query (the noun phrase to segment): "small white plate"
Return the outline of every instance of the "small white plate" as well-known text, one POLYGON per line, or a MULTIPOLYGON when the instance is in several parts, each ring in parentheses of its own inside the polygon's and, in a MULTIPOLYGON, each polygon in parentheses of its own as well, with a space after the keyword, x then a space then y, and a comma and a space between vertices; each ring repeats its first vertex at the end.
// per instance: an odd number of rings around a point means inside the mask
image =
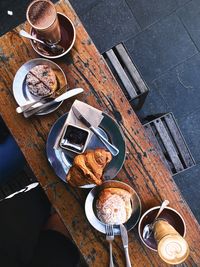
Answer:
MULTIPOLYGON (((58 83, 58 87, 61 88, 66 84, 67 84, 67 80, 63 71, 57 64, 49 60, 41 58, 37 58, 29 61, 22 65, 17 72, 14 78, 13 83, 13 91, 14 97, 19 106, 21 106, 37 100, 40 99, 30 93, 26 84, 26 76, 30 70, 34 67, 38 65, 47 65, 52 68, 57 78, 58 83)), ((59 102, 52 106, 48 109, 42 112, 42 111, 37 113, 37 115, 43 115, 48 114, 57 109, 62 103, 63 102, 59 102)))

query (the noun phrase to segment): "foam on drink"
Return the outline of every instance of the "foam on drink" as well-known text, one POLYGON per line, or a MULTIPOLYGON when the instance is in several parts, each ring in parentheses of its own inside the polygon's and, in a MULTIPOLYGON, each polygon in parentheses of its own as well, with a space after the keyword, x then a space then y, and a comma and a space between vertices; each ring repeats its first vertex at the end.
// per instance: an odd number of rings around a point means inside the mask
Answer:
POLYGON ((168 223, 167 221, 160 219, 154 223, 154 238, 156 239, 158 246, 158 253, 159 255, 163 260, 164 261, 169 264, 179 264, 185 261, 187 258, 189 254, 189 248, 187 243, 185 239, 175 230, 173 226, 168 223))
POLYGON ((47 0, 34 0, 29 6, 26 13, 27 17, 27 19, 31 25, 35 30, 37 32, 37 36, 40 40, 41 39, 50 43, 58 43, 61 39, 61 35, 59 23, 56 10, 54 4, 47 0))
POLYGON ((187 243, 184 238, 179 235, 166 235, 168 236, 163 237, 158 244, 158 253, 159 255, 166 263, 171 264, 179 264, 185 261, 187 258, 189 254, 189 248, 187 243))
POLYGON ((37 1, 32 5, 30 6, 29 13, 29 19, 31 23, 32 24, 36 27, 41 29, 49 27, 55 20, 56 18, 56 14, 55 9, 49 2, 43 1, 37 1))

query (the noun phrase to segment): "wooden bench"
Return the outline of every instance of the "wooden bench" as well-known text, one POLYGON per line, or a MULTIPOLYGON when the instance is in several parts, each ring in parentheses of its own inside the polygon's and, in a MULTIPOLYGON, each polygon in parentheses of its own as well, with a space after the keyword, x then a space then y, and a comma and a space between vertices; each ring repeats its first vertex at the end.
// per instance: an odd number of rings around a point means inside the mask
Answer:
POLYGON ((104 57, 109 67, 126 96, 135 110, 140 110, 143 105, 149 90, 147 86, 143 80, 135 65, 133 63, 127 51, 123 45, 122 42, 114 47, 103 54, 104 57))
POLYGON ((151 141, 154 145, 158 152, 162 160, 172 175, 174 175, 191 167, 195 165, 195 162, 188 147, 180 130, 172 113, 168 113, 164 115, 154 119, 143 125, 151 141))

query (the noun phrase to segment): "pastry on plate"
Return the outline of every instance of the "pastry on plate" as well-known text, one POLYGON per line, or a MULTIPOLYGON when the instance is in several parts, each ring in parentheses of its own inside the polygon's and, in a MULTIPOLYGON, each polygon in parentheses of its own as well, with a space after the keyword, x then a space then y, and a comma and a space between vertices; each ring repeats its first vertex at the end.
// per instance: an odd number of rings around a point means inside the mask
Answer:
POLYGON ((103 222, 107 224, 122 224, 124 223, 130 218, 132 211, 131 194, 126 190, 119 188, 104 188, 100 193, 96 203, 97 213, 98 218, 103 222))
POLYGON ((28 72, 28 73, 26 77, 26 82, 29 92, 35 96, 43 97, 44 96, 50 95, 56 90, 58 85, 56 76, 52 68, 47 65, 38 65, 34 67, 28 72))
POLYGON ((70 169, 66 177, 66 180, 73 186, 80 186, 88 184, 95 184, 99 185, 102 184, 103 176, 103 172, 107 164, 110 162, 112 158, 111 153, 106 150, 102 148, 98 148, 94 150, 89 150, 84 153, 80 155, 78 155, 74 158, 73 165, 70 169))

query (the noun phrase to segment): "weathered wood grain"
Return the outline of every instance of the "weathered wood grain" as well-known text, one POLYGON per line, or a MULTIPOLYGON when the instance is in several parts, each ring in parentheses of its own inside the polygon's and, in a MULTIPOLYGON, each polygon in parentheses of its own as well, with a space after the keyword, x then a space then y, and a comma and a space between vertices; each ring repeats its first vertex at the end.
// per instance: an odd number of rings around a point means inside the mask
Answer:
MULTIPOLYGON (((164 199, 169 199, 170 205, 178 210, 186 220, 187 230, 186 238, 191 248, 191 254, 185 266, 200 266, 199 248, 200 238, 200 227, 180 193, 171 176, 162 163, 138 119, 99 53, 95 47, 69 3, 63 0, 57 4, 58 11, 65 13, 74 23, 77 33, 75 44, 70 54, 56 61, 64 70, 71 88, 76 86, 83 87, 86 93, 78 98, 110 114, 117 120, 125 135, 127 147, 127 154, 125 164, 117 178, 130 184, 138 193, 141 198, 144 211, 148 208, 158 204, 164 199)), ((19 37, 17 33, 23 25, 0 38, 0 112, 24 154, 30 166, 56 209, 61 216, 66 226, 89 266, 108 266, 108 246, 104 236, 93 229, 87 221, 84 212, 84 200, 88 191, 86 190, 74 189, 62 183, 56 176, 47 161, 45 149, 46 140, 50 129, 57 118, 69 110, 72 100, 66 101, 59 110, 46 116, 38 116, 27 120, 15 112, 16 104, 12 94, 12 82, 17 69, 28 60, 37 56, 33 51, 28 41, 19 37)), ((160 260, 157 254, 152 252, 143 246, 135 228, 129 235, 131 260, 134 266, 142 267, 155 266, 168 266, 160 260)), ((120 238, 116 238, 113 249, 115 266, 125 266, 124 254, 120 238)))

